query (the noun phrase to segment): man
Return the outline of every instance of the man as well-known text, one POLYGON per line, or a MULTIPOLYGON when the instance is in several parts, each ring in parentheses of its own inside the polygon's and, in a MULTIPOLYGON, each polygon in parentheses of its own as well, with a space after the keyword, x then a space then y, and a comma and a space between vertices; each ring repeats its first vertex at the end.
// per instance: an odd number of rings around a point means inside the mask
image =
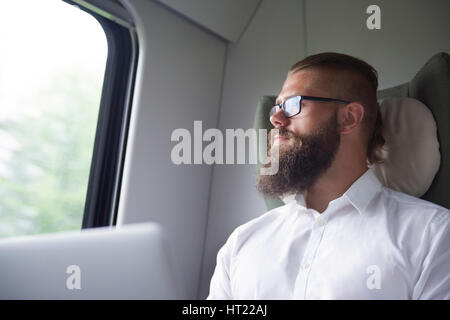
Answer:
POLYGON ((278 132, 271 147, 279 146, 279 159, 270 159, 279 162, 279 172, 271 176, 260 176, 257 187, 262 194, 274 197, 295 194, 295 200, 288 203, 242 225, 235 230, 218 253, 216 269, 211 281, 208 299, 450 299, 450 219, 449 210, 429 202, 383 187, 367 165, 379 161, 377 153, 384 143, 381 133, 382 122, 376 99, 378 83, 376 71, 365 62, 350 56, 336 53, 323 53, 307 57, 294 65, 289 71, 285 82, 270 115, 270 120, 278 132))

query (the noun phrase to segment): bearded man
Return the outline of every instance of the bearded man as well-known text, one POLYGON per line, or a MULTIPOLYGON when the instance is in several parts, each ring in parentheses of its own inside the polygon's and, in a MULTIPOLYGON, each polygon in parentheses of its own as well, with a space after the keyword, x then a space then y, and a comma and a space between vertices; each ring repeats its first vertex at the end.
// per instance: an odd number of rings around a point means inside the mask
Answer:
POLYGON ((270 120, 277 131, 268 150, 279 149, 278 158, 273 153, 269 161, 277 161, 279 170, 276 174, 260 176, 256 187, 264 196, 281 197, 290 194, 296 195, 294 200, 236 228, 217 255, 217 264, 211 281, 208 299, 450 299, 450 211, 435 204, 383 187, 368 165, 379 161, 378 153, 384 142, 382 134, 382 120, 376 98, 378 84, 377 71, 364 61, 347 55, 335 53, 323 53, 307 57, 290 68, 275 105, 270 112, 270 120))

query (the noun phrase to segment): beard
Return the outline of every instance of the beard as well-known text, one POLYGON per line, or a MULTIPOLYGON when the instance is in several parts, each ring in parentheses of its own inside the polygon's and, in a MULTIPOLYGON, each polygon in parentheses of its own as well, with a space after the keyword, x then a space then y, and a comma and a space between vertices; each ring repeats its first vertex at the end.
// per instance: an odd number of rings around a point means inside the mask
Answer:
MULTIPOLYGON (((279 147, 278 172, 273 175, 259 175, 256 187, 259 192, 265 196, 273 198, 282 197, 283 195, 303 192, 310 188, 332 164, 340 142, 339 126, 337 120, 337 113, 334 113, 328 120, 312 133, 307 135, 297 135, 289 131, 283 127, 278 128, 280 137, 285 137, 289 139, 285 145, 279 140, 279 147)), ((266 168, 271 167, 271 161, 278 161, 272 157, 269 163, 262 166, 266 168)), ((269 142, 268 150, 270 155, 271 146, 269 142)))

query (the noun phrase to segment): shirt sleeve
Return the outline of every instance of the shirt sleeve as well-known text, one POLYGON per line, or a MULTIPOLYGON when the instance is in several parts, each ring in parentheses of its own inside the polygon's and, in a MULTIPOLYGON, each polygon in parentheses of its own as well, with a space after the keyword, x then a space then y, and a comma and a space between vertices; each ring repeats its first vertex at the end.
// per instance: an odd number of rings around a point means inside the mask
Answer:
POLYGON ((424 258, 419 278, 415 286, 413 294, 413 299, 434 300, 450 300, 450 217, 450 211, 444 210, 436 215, 429 224, 429 237, 430 241, 427 247, 428 251, 424 258))
POLYGON ((212 278, 211 277, 209 296, 208 294, 207 300, 229 300, 233 299, 231 287, 230 267, 231 265, 233 252, 237 235, 237 230, 235 230, 230 236, 227 241, 222 247, 219 251, 217 255, 216 266, 212 278))

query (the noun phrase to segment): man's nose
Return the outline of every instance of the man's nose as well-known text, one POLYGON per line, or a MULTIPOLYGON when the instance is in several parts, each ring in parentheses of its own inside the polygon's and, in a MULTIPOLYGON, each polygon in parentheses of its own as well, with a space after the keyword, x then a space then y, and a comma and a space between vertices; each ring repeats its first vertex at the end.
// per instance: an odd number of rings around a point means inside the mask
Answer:
POLYGON ((285 117, 285 116, 282 109, 280 108, 281 109, 270 117, 270 121, 274 127, 284 127, 288 125, 289 121, 289 119, 285 117))

